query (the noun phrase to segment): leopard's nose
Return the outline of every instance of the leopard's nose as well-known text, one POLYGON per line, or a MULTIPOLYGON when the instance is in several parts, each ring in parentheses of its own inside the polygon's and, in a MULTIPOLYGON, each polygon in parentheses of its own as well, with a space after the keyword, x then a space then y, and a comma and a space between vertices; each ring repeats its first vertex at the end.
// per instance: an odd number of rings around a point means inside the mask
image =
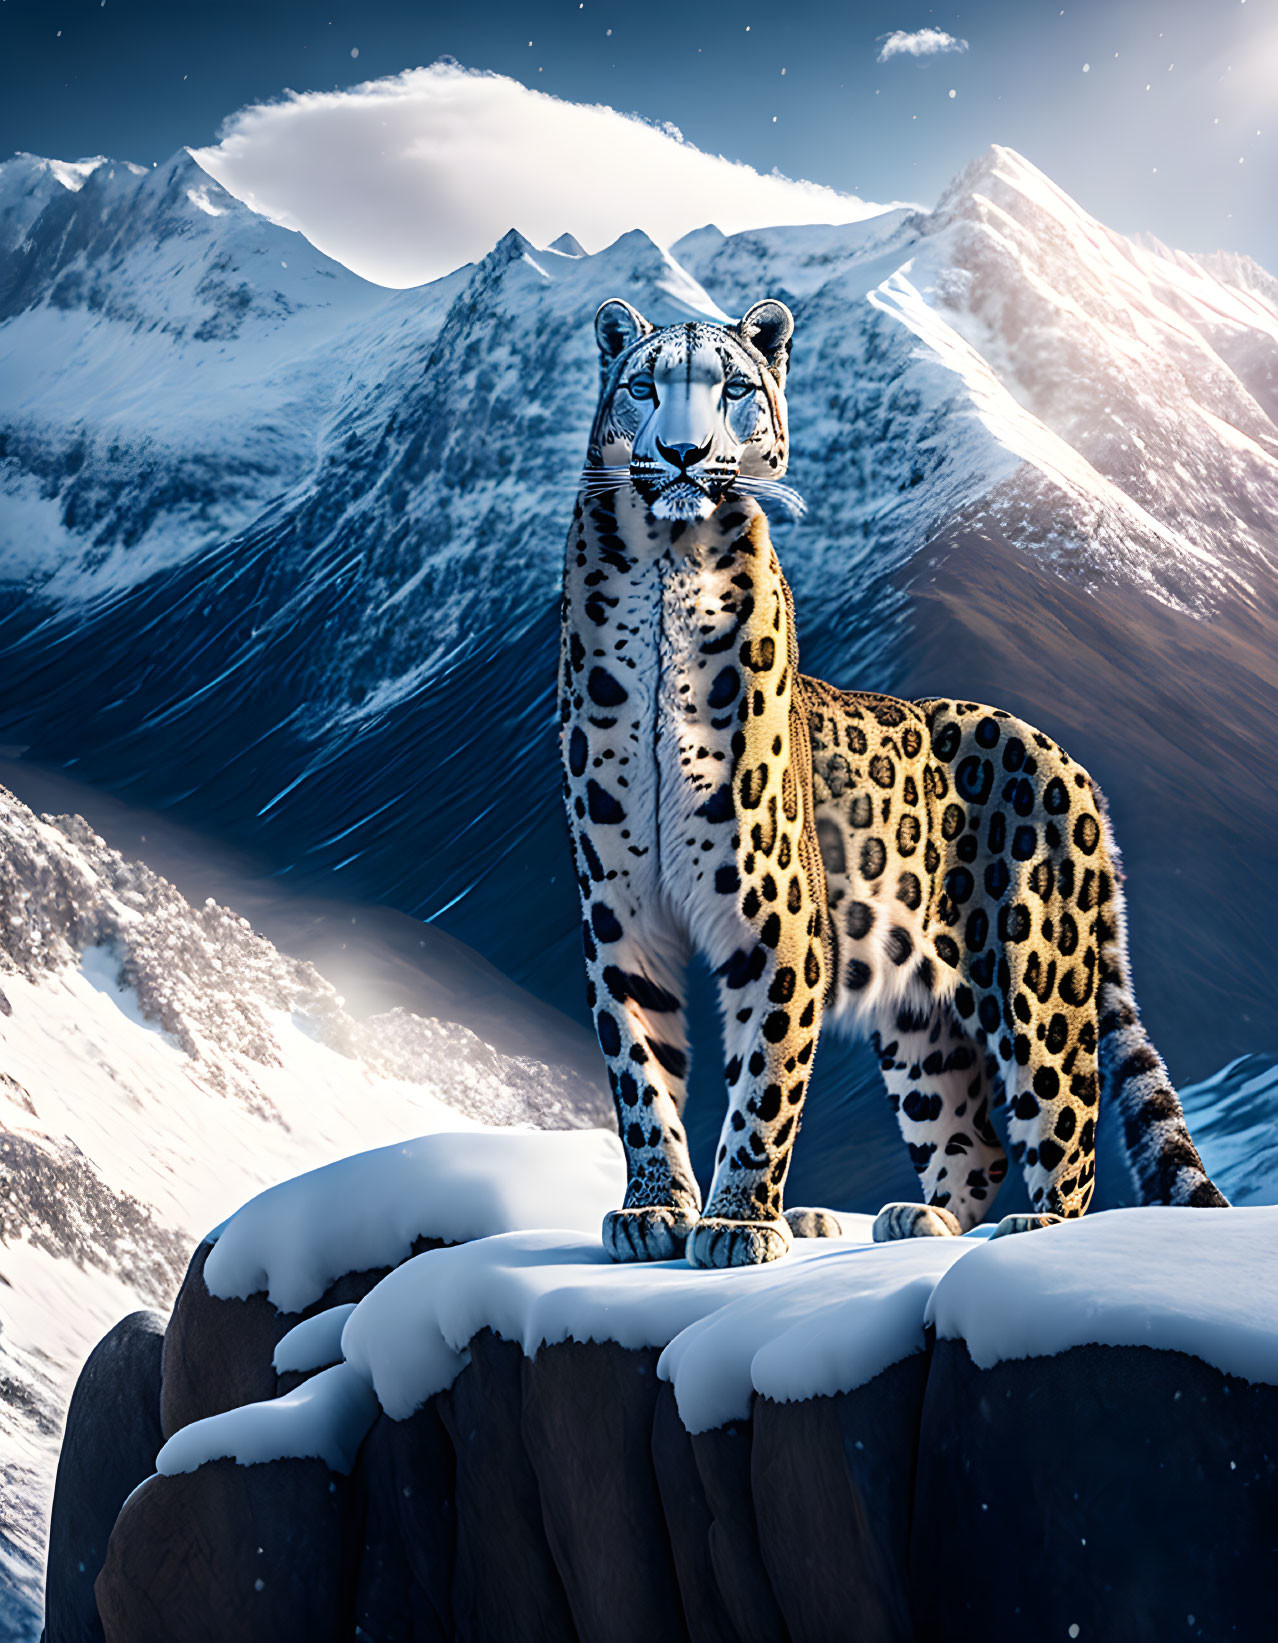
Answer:
POLYGON ((703 460, 710 453, 711 445, 710 439, 699 446, 689 442, 666 444, 659 437, 656 441, 656 449, 663 459, 682 473, 686 473, 688 468, 703 460))

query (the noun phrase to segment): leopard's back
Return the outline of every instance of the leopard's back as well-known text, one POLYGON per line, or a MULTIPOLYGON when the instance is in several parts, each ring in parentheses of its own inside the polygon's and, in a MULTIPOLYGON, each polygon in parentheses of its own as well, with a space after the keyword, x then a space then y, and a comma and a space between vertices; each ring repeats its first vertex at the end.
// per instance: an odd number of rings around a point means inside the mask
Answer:
POLYGON ((1014 1156, 1026 1171, 1034 1206, 1080 1214, 1092 1194, 1097 1117, 1102 1092, 1118 1106, 1138 1196, 1148 1202, 1222 1202, 1189 1139, 1175 1092, 1140 1023, 1128 976, 1121 869, 1101 794, 1089 773, 1049 736, 1007 711, 949 697, 910 702, 876 694, 838 691, 819 681, 804 679, 813 759, 814 814, 823 855, 836 973, 827 1004, 827 1023, 867 1025, 879 1034, 885 1073, 925 1084, 924 1066, 899 1066, 901 1041, 918 1024, 944 1011, 990 1062, 994 1098, 1010 1101, 1014 1156))

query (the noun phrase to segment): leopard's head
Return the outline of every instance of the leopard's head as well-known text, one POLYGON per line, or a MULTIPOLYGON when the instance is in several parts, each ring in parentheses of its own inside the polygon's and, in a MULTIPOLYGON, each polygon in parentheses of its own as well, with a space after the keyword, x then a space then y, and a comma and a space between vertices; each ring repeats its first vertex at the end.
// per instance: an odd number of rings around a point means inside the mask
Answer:
POLYGON ((694 321, 657 330, 626 302, 616 298, 602 304, 594 321, 604 377, 582 487, 596 493, 629 482, 658 520, 707 519, 730 490, 761 496, 794 494, 779 484, 788 462, 788 429, 784 388, 794 324, 789 308, 771 298, 754 305, 736 326, 694 321))

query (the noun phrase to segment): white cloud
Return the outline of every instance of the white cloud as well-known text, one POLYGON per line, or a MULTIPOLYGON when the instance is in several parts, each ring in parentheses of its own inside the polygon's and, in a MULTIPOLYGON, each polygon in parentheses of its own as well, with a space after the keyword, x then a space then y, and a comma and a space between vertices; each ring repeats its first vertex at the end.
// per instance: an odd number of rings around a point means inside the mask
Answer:
POLYGON ((484 255, 512 225, 539 246, 570 230, 591 252, 638 227, 664 245, 711 221, 728 233, 773 224, 850 222, 884 209, 821 185, 759 172, 686 143, 679 132, 603 106, 570 103, 527 88, 513 80, 444 62, 332 93, 289 94, 278 102, 250 106, 230 118, 214 147, 193 151, 198 162, 229 191, 278 223, 299 230, 324 252, 369 278, 394 287, 421 283, 484 255))
POLYGON ((928 27, 911 32, 896 30, 882 37, 883 42, 877 59, 881 64, 898 55, 925 56, 945 53, 964 52, 968 51, 968 41, 957 38, 944 31, 928 27))

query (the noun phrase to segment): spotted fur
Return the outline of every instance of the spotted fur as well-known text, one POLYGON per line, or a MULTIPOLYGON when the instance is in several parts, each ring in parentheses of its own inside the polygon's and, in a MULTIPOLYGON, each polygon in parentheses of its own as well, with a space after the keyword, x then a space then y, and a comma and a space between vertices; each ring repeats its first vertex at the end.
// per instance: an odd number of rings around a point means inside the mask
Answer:
MULTIPOLYGON (((606 1219, 604 1241, 616 1259, 686 1257, 695 1265, 733 1265, 775 1258, 791 1243, 782 1194, 821 1025, 871 1035, 927 1207, 889 1206, 882 1236, 956 1230, 983 1218, 1008 1167, 989 1112, 1006 1100, 1010 1141, 1036 1211, 1026 1224, 1083 1213, 1093 1192, 1097 1109, 1102 1096, 1117 1105, 1142 1202, 1224 1203, 1203 1171, 1164 1068, 1141 1028, 1127 974, 1121 875, 1105 811, 1092 779, 1047 737, 1003 711, 948 699, 915 703, 839 690, 799 674, 794 610, 758 498, 774 494, 788 458, 784 386, 793 321, 781 303, 761 303, 736 328, 697 324, 655 331, 626 304, 606 303, 597 320, 604 382, 566 556, 559 693, 565 796, 581 902, 589 1000, 614 1095, 629 1175, 624 1205, 606 1219), (728 1107, 703 1212, 681 1120, 688 1071, 683 972, 694 945, 715 969, 723 1027, 728 1107)), ((797 1231, 829 1232, 829 1222, 799 1216, 797 1231)))

